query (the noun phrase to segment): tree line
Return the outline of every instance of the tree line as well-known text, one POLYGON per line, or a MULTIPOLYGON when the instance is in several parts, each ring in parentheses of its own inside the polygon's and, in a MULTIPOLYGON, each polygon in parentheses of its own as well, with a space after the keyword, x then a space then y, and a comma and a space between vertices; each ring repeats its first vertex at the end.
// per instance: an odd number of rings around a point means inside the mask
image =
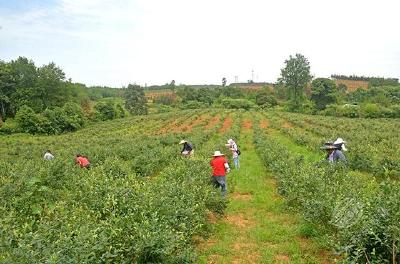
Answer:
POLYGON ((83 84, 75 83, 67 79, 63 70, 54 63, 50 63, 39 67, 31 60, 24 57, 20 57, 9 62, 0 61, 0 127, 3 122, 10 118, 17 122, 16 126, 5 130, 20 132, 55 134, 76 130, 82 127, 89 121, 98 121, 124 117, 129 113, 134 114, 147 114, 147 107, 143 89, 139 86, 130 84, 126 88, 120 89, 101 86, 87 87, 83 84))
POLYGON ((333 79, 342 80, 364 81, 369 82, 369 86, 373 87, 387 85, 398 85, 399 83, 399 79, 397 78, 393 78, 373 77, 362 76, 352 75, 348 76, 346 75, 342 75, 335 74, 331 75, 332 80, 333 79))

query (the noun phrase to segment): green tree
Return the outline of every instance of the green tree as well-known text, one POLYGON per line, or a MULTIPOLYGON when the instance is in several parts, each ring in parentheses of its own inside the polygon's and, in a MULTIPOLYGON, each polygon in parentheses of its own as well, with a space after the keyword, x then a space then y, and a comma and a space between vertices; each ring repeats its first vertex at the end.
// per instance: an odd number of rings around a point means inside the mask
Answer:
POLYGON ((28 59, 24 57, 19 57, 18 59, 10 62, 10 71, 11 77, 15 83, 15 90, 12 95, 10 99, 14 109, 16 112, 21 106, 25 105, 29 106, 35 110, 40 112, 43 108, 43 105, 40 99, 40 96, 36 90, 37 74, 37 69, 33 61, 28 59))
POLYGON ((300 54, 296 54, 295 57, 291 56, 285 62, 285 67, 281 71, 281 77, 277 80, 281 83, 288 89, 288 93, 290 101, 290 110, 294 111, 298 111, 300 110, 305 97, 305 89, 309 83, 312 79, 310 72, 310 67, 309 62, 304 56, 300 54))
POLYGON ((256 97, 256 104, 260 106, 268 107, 272 107, 277 105, 278 104, 276 98, 268 88, 265 88, 257 92, 256 97))
POLYGON ((63 107, 63 111, 65 112, 66 118, 66 126, 64 130, 65 131, 75 131, 83 127, 85 123, 85 117, 82 108, 78 104, 71 102, 67 102, 63 107))
POLYGON ((146 114, 148 113, 147 104, 147 100, 145 96, 144 89, 139 86, 140 85, 135 85, 129 84, 127 88, 126 88, 124 92, 125 104, 126 109, 132 114, 137 115, 141 115, 146 114))
POLYGON ((0 61, 0 119, 4 120, 8 117, 13 115, 13 111, 11 101, 12 94, 15 92, 15 83, 13 80, 11 73, 11 68, 9 63, 7 63, 0 61))
POLYGON ((37 69, 38 76, 36 84, 36 91, 37 95, 42 103, 44 108, 55 106, 61 106, 69 100, 64 80, 65 82, 65 74, 61 68, 57 67, 54 63, 50 63, 41 67, 37 69))
POLYGON ((337 88, 335 82, 329 79, 325 78, 318 78, 314 80, 313 81, 311 85, 311 101, 315 102, 315 107, 319 110, 323 110, 325 109, 327 105, 332 104, 337 102, 337 88))

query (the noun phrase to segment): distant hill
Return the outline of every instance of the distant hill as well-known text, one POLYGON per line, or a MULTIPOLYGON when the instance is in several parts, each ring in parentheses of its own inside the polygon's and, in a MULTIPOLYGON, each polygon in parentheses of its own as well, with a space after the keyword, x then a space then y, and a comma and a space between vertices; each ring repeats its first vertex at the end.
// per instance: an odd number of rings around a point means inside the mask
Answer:
POLYGON ((339 75, 335 74, 330 76, 335 81, 336 85, 342 84, 346 85, 347 89, 347 91, 353 91, 359 88, 366 89, 370 87, 382 86, 387 85, 397 85, 399 84, 399 80, 398 78, 394 78, 372 77, 360 76, 352 75, 348 76, 344 75, 339 75))

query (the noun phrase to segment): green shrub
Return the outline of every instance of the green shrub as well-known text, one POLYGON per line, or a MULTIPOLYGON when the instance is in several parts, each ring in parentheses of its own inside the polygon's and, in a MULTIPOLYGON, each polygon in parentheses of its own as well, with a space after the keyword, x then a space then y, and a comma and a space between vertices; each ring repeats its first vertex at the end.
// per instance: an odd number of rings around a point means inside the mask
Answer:
POLYGON ((0 127, 0 133, 3 134, 9 134, 21 132, 18 124, 15 119, 10 118, 9 117, 5 123, 4 121, 2 127, 0 127))
POLYGON ((94 107, 95 110, 97 114, 96 115, 97 119, 102 121, 115 119, 117 116, 116 110, 113 103, 109 101, 105 102, 98 102, 94 107))
POLYGON ((224 98, 226 99, 222 99, 221 102, 222 106, 229 109, 243 109, 248 110, 254 107, 255 106, 254 103, 246 99, 236 99, 224 98))
POLYGON ((185 103, 180 105, 179 107, 182 109, 194 109, 205 108, 210 107, 205 103, 197 101, 186 101, 185 103))
POLYGON ((63 109, 66 115, 66 122, 67 126, 65 131, 74 131, 79 129, 83 127, 85 123, 85 117, 82 109, 79 105, 75 103, 69 102, 70 103, 66 103, 63 107, 63 109))
POLYGON ((39 132, 39 124, 40 120, 39 115, 35 113, 33 109, 25 105, 18 110, 18 111, 15 118, 16 121, 20 130, 23 132, 34 134, 39 132))
POLYGON ((382 111, 381 107, 379 105, 372 103, 368 103, 361 105, 360 111, 362 116, 368 118, 373 118, 382 117, 383 114, 382 111))

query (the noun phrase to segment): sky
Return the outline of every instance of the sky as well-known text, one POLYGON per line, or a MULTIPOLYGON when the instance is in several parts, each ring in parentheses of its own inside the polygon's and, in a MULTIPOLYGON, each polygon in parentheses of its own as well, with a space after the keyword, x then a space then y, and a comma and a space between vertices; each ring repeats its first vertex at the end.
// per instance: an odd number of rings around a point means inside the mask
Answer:
POLYGON ((161 85, 175 80, 177 84, 220 84, 223 77, 230 83, 235 81, 244 82, 253 78, 255 82, 275 82, 290 55, 301 53, 310 61, 311 71, 315 77, 328 77, 332 74, 375 76, 400 78, 400 46, 399 21, 400 0, 363 1, 355 0, 211 0, 19 0, 0 0, 0 60, 7 61, 23 56, 33 60, 39 66, 53 62, 63 69, 67 77, 84 84, 120 87, 133 83, 144 85, 161 85))

